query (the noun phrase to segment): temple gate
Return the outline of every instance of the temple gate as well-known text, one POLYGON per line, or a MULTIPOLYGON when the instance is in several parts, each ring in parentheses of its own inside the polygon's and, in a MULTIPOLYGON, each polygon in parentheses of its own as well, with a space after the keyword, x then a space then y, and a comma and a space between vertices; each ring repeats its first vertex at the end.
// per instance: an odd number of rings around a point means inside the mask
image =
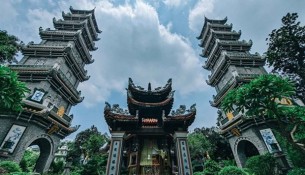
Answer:
POLYGON ((187 129, 191 125, 195 118, 196 110, 194 105, 188 109, 182 104, 179 109, 171 112, 174 99, 174 93, 171 86, 172 83, 171 78, 164 87, 159 87, 152 90, 150 83, 147 90, 139 86, 135 86, 130 78, 127 90, 127 96, 128 110, 124 110, 116 104, 112 106, 106 102, 104 112, 104 116, 109 128, 112 138, 107 167, 107 175, 133 175, 137 174, 146 175, 170 175, 174 174, 185 175, 192 175, 192 169, 189 151, 186 138, 188 133, 187 129))

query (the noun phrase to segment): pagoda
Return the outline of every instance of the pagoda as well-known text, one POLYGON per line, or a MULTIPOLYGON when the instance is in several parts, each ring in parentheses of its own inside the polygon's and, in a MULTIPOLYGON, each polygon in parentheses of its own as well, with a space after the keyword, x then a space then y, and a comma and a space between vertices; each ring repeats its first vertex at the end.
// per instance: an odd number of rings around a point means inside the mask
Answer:
POLYGON ((218 125, 220 129, 220 134, 224 136, 229 142, 237 164, 239 167, 243 167, 248 158, 255 155, 261 155, 269 152, 273 154, 279 159, 279 163, 284 167, 289 167, 282 151, 272 132, 272 128, 269 128, 266 124, 267 120, 258 119, 246 117, 243 113, 236 111, 226 113, 220 109, 221 103, 223 99, 230 90, 236 88, 245 83, 247 83, 259 76, 267 73, 263 66, 265 65, 265 59, 257 53, 251 55, 250 50, 252 46, 252 40, 248 41, 240 40, 241 32, 232 30, 232 24, 226 24, 227 18, 219 20, 209 19, 205 17, 203 28, 200 34, 197 38, 201 41, 199 46, 203 48, 201 56, 207 59, 203 67, 212 73, 208 76, 207 84, 216 88, 216 95, 213 95, 213 100, 209 102, 212 106, 218 108, 218 125), (268 140, 267 138, 271 138, 272 141, 268 140))
POLYGON ((10 65, 10 68, 18 73, 19 80, 25 82, 30 91, 23 101, 23 110, 18 113, 7 111, 0 111, 0 130, 0 140, 2 140, 0 158, 8 160, 20 161, 26 148, 32 145, 38 145, 40 149, 40 156, 36 164, 35 171, 42 173, 47 171, 54 157, 55 151, 59 144, 60 140, 77 130, 80 126, 70 126, 74 115, 69 115, 71 107, 81 102, 83 98, 80 91, 77 90, 79 83, 89 79, 85 65, 94 63, 90 51, 96 50, 95 41, 99 40, 98 35, 101 31, 98 28, 94 10, 77 10, 70 7, 70 13, 62 13, 63 19, 53 19, 54 29, 49 28, 45 29, 39 28, 39 34, 41 38, 41 42, 37 44, 31 42, 22 48, 22 52, 24 56, 18 64, 14 65, 10 65), (17 131, 19 132, 17 138, 11 137, 17 131))
POLYGON ((153 90, 149 82, 147 90, 134 84, 130 78, 127 90, 127 99, 128 109, 124 110, 116 104, 112 105, 106 102, 104 112, 104 116, 112 136, 106 175, 121 175, 125 174, 130 175, 138 174, 161 175, 169 175, 173 174, 186 175, 192 175, 192 170, 190 157, 187 140, 188 127, 194 122, 196 111, 194 104, 188 109, 182 104, 179 109, 171 111, 174 99, 174 91, 172 91, 172 81, 170 78, 164 87, 158 87, 153 90))

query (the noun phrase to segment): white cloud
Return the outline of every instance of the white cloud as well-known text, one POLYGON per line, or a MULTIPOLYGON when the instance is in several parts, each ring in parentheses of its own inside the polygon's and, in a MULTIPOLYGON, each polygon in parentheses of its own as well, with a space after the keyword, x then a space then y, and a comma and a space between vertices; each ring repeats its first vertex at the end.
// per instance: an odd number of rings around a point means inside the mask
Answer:
POLYGON ((96 43, 99 49, 93 53, 95 62, 87 67, 91 76, 90 80, 83 83, 80 87, 85 97, 84 104, 88 107, 99 102, 106 100, 110 97, 112 91, 115 91, 124 93, 127 86, 128 76, 134 79, 135 83, 147 88, 147 83, 151 81, 153 89, 159 86, 164 86, 169 78, 173 78, 173 86, 180 95, 186 95, 195 91, 200 91, 204 89, 204 76, 201 70, 201 65, 197 55, 191 46, 188 40, 179 35, 169 32, 170 27, 161 25, 155 8, 141 1, 137 1, 133 6, 127 4, 116 7, 106 3, 95 4, 96 8, 96 16, 99 26, 103 32, 100 36, 101 40, 96 43))
MULTIPOLYGON (((17 10, 15 8, 15 3, 19 3, 18 2, 12 1, 2 1, 0 6, 1 16, 0 20, 0 24, 3 25, 8 22, 10 22, 15 19, 15 18, 18 14, 17 10)), ((2 26, 0 27, 5 27, 3 26, 2 26)))
POLYGON ((189 28, 192 30, 198 32, 196 33, 200 32, 204 19, 204 16, 212 13, 214 9, 214 6, 215 0, 200 0, 194 7, 194 8, 190 10, 189 15, 189 28))
POLYGON ((39 27, 41 27, 44 29, 49 28, 53 28, 53 23, 52 21, 54 17, 59 18, 61 14, 61 12, 57 10, 55 12, 44 9, 33 8, 26 11, 25 18, 24 20, 19 23, 20 27, 22 24, 23 28, 19 28, 15 31, 17 36, 21 36, 20 39, 26 43, 30 41, 34 41, 35 43, 39 43, 41 39, 40 40, 39 33, 39 27))
POLYGON ((168 6, 171 7, 176 7, 187 4, 187 1, 183 0, 163 0, 163 3, 168 6))

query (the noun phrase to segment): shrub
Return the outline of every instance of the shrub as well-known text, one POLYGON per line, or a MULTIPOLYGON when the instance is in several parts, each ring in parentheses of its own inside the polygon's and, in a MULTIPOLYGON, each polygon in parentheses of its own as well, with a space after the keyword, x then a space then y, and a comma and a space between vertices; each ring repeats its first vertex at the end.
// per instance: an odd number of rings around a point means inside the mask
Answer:
POLYGON ((203 175, 203 172, 194 172, 193 175, 203 175))
POLYGON ((243 170, 235 166, 227 166, 223 168, 219 173, 219 175, 248 175, 248 173, 247 173, 243 170))
POLYGON ((64 169, 64 162, 60 160, 60 161, 55 162, 54 160, 51 164, 52 173, 53 172, 55 174, 61 174, 61 173, 64 169))
POLYGON ((253 173, 256 175, 272 175, 274 174, 275 166, 276 166, 275 159, 271 154, 267 154, 263 155, 259 155, 251 157, 246 161, 246 168, 247 168, 253 173))
POLYGON ((204 170, 202 175, 217 175, 221 168, 220 167, 217 162, 216 162, 212 160, 209 160, 205 162, 204 166, 204 170))
POLYGON ((18 164, 16 162, 12 161, 1 161, 0 164, 0 168, 1 168, 5 170, 6 170, 7 173, 17 172, 21 172, 22 171, 18 164))
POLYGON ((295 169, 294 169, 290 171, 289 172, 287 175, 305 175, 305 169, 299 168, 295 169))
POLYGON ((236 166, 236 163, 234 159, 230 159, 232 160, 222 160, 221 159, 220 164, 222 167, 231 166, 236 166))

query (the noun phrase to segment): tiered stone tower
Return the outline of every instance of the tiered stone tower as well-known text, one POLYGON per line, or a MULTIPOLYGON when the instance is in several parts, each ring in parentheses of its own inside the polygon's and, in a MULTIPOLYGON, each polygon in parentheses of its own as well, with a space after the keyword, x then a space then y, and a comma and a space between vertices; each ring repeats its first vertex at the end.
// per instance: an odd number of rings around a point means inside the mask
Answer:
POLYGON ((110 106, 107 102, 104 111, 104 115, 112 136, 106 175, 133 175, 137 174, 166 175, 178 174, 181 175, 192 175, 192 170, 187 141, 187 130, 194 120, 196 112, 195 105, 191 106, 189 110, 182 104, 179 109, 171 112, 174 99, 173 97, 174 93, 171 86, 171 78, 165 86, 152 89, 150 83, 147 90, 139 86, 135 86, 130 78, 127 93, 128 110, 123 110, 117 105, 110 106))
POLYGON ((76 10, 70 7, 70 13, 62 13, 63 20, 59 20, 53 19, 55 30, 39 28, 39 33, 42 40, 38 45, 31 42, 22 49, 23 57, 21 61, 16 65, 11 65, 10 68, 18 72, 19 80, 23 81, 31 91, 24 100, 23 110, 18 114, 7 111, 0 111, 0 142, 2 139, 1 150, 2 150, 1 159, 20 161, 26 148, 32 145, 38 145, 40 149, 40 156, 36 164, 36 172, 44 172, 48 169, 60 140, 64 138, 71 133, 77 130, 79 126, 70 127, 73 116, 69 114, 70 108, 82 101, 81 92, 77 90, 79 83, 89 79, 84 66, 94 62, 89 52, 96 50, 94 42, 99 40, 98 35, 101 31, 98 28, 94 13, 94 10, 76 10))
MULTIPOLYGON (((258 53, 252 54, 249 52, 252 45, 251 39, 249 42, 239 40, 241 32, 232 31, 232 24, 230 25, 226 24, 227 18, 220 20, 213 20, 206 18, 201 32, 198 38, 202 42, 199 44, 203 49, 201 56, 207 58, 203 67, 211 72, 206 83, 215 88, 217 94, 213 96, 213 101, 209 101, 213 107, 220 108, 221 102, 226 95, 228 91, 250 81, 260 75, 267 73, 263 67, 266 61, 258 53)), ((258 120, 245 118, 243 114, 233 111, 226 114, 223 111, 219 110, 218 124, 221 134, 227 138, 229 142, 238 166, 243 167, 248 157, 260 154, 264 154, 268 152, 276 154, 280 157, 282 156, 281 149, 273 135, 271 129, 266 126, 266 121, 257 119, 258 120), (267 138, 271 138, 272 140, 267 141, 267 138)), ((283 158, 280 162, 287 167, 285 160, 283 158)))

